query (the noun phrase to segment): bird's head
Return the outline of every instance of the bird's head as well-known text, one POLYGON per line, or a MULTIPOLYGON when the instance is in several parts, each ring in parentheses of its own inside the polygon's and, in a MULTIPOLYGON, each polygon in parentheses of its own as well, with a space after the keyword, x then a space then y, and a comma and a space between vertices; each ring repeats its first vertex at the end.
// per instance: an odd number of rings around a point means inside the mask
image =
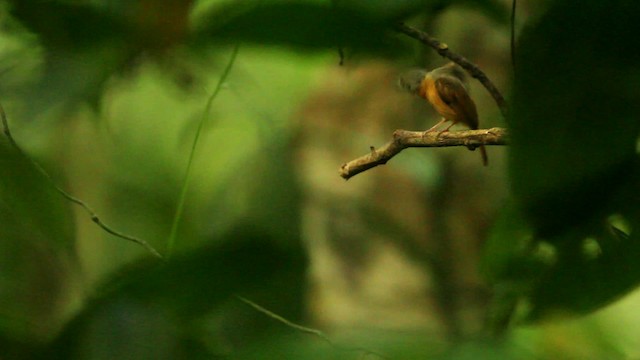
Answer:
POLYGON ((419 69, 414 69, 401 74, 398 80, 398 86, 403 89, 412 93, 417 94, 419 91, 422 83, 427 73, 426 71, 419 69))

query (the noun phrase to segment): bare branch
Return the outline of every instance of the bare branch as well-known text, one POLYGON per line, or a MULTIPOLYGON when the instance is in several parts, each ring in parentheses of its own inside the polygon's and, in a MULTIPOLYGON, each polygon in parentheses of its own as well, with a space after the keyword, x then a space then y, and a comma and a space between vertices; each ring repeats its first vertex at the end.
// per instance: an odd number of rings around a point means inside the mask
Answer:
POLYGON ((332 346, 334 345, 331 339, 321 331, 316 329, 310 328, 300 325, 296 324, 281 316, 257 304, 256 303, 238 295, 236 295, 236 298, 246 304, 258 311, 273 319, 301 332, 313 335, 321 339, 327 343, 332 346))
POLYGON ((496 128, 460 131, 451 131, 442 133, 434 132, 425 133, 421 131, 396 130, 393 134, 393 140, 378 149, 371 147, 371 152, 367 154, 342 165, 339 171, 341 177, 347 180, 356 175, 379 165, 384 165, 392 158, 406 148, 415 147, 436 147, 465 146, 472 150, 482 145, 506 145, 508 141, 506 128, 496 128))
POLYGON ((321 339, 338 350, 352 352, 360 352, 365 355, 374 355, 383 359, 388 359, 385 356, 364 348, 355 348, 339 346, 333 343, 333 341, 325 334, 319 330, 307 327, 294 323, 287 319, 261 306, 250 300, 238 295, 235 295, 236 298, 254 309, 275 320, 282 323, 287 326, 301 332, 313 335, 321 339))
POLYGON ((25 152, 17 143, 13 137, 10 130, 6 114, 1 104, 0 105, 0 118, 3 128, 3 132, 10 144, 34 166, 59 194, 69 201, 70 201, 82 207, 87 213, 92 221, 105 231, 117 237, 133 242, 142 246, 153 255, 158 258, 163 259, 162 255, 154 248, 150 244, 143 240, 120 232, 105 224, 91 208, 86 203, 70 194, 55 184, 53 178, 47 173, 45 169, 25 152))
POLYGON ((431 47, 436 50, 438 54, 456 63, 466 70, 472 77, 477 79, 487 90, 494 99, 502 114, 505 118, 507 116, 508 108, 506 101, 498 89, 482 70, 464 57, 451 51, 447 44, 443 43, 424 32, 399 22, 395 27, 396 31, 400 32, 421 42, 426 45, 431 47))

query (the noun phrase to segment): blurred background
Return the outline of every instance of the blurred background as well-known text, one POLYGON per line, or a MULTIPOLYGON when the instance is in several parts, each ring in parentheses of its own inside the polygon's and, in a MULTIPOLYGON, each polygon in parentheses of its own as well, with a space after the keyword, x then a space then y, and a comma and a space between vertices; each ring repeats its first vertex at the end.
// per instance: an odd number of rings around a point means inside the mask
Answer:
MULTIPOLYGON (((3 138, 0 144, 0 358, 123 359, 237 358, 256 359, 325 359, 528 358, 604 359, 640 357, 640 335, 632 329, 640 319, 638 292, 586 317, 560 317, 512 328, 500 339, 486 337, 485 328, 495 290, 480 271, 484 243, 509 196, 506 147, 488 147, 490 165, 483 168, 479 153, 462 148, 407 149, 387 164, 345 181, 337 175, 340 165, 388 142, 394 129, 424 130, 440 119, 427 103, 397 89, 397 74, 414 67, 433 68, 447 63, 431 49, 392 31, 380 43, 372 40, 373 19, 403 19, 433 35, 483 69, 505 95, 510 95, 513 70, 510 58, 510 0, 476 1, 300 1, 296 2, 195 0, 67 1, 12 0, 0 2, 0 99, 17 143, 50 174, 53 182, 87 203, 111 228, 143 239, 169 259, 160 261, 139 245, 110 235, 94 224, 84 210, 61 197, 31 163, 3 138), (293 322, 323 331, 331 342, 296 329, 239 300, 239 295, 293 322), (320 23, 322 31, 304 26, 336 10, 352 22, 320 23), (175 247, 169 254, 168 241, 175 222, 175 247), (191 150, 198 133, 190 175, 186 177, 191 150), (205 106, 217 86, 221 86, 208 113, 205 106), (345 3, 363 18, 340 12, 345 3), (181 200, 185 210, 175 218, 181 200)), ((469 84, 483 127, 507 126, 490 94, 474 79, 469 84)), ((519 1, 516 31, 543 13, 547 2, 519 1)))

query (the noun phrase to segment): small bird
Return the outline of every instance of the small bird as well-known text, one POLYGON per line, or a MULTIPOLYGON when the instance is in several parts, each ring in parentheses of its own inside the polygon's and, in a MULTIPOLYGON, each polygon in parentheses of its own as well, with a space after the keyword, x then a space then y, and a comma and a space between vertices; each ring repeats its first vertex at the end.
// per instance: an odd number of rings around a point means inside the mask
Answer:
MULTIPOLYGON (((399 85, 406 90, 427 100, 442 117, 438 123, 424 132, 426 133, 434 131, 441 125, 447 121, 451 121, 450 125, 439 133, 448 131, 454 124, 461 123, 473 130, 478 129, 478 116, 476 107, 467 90, 465 71, 452 62, 428 72, 420 69, 410 70, 399 78, 399 85)), ((484 166, 488 166, 488 159, 485 147, 481 144, 480 149, 484 166)))

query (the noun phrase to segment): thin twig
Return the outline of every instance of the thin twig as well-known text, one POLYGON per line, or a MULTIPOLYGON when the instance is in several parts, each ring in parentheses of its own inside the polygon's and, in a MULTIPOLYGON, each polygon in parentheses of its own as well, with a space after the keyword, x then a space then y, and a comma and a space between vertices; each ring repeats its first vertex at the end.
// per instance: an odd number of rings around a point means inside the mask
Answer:
POLYGON ((27 154, 17 143, 13 137, 10 130, 6 114, 2 105, 0 103, 0 117, 3 128, 3 133, 13 147, 32 164, 58 193, 66 199, 82 207, 89 216, 92 222, 93 222, 108 233, 120 238, 133 242, 142 246, 157 258, 163 259, 162 255, 156 250, 150 244, 143 240, 133 236, 125 234, 116 230, 104 223, 94 211, 83 201, 73 196, 55 184, 53 179, 42 166, 27 154))
POLYGON ((432 37, 427 33, 401 23, 395 25, 396 31, 400 32, 423 43, 424 44, 433 48, 442 56, 456 63, 466 70, 472 77, 477 79, 487 90, 494 99, 502 115, 506 118, 508 111, 508 106, 505 99, 497 88, 482 70, 464 57, 458 54, 453 52, 449 49, 448 45, 432 37))
POLYGON ((510 47, 512 67, 515 72, 516 62, 516 55, 515 36, 515 32, 516 10, 516 6, 517 0, 512 0, 511 23, 510 43, 510 47))
POLYGON ((371 147, 371 152, 367 154, 342 165, 339 171, 341 177, 348 179, 356 175, 379 165, 385 164, 392 158, 406 148, 415 147, 439 147, 464 146, 473 149, 481 145, 506 145, 508 141, 506 128, 496 128, 489 129, 458 131, 450 131, 442 133, 435 132, 425 133, 421 131, 396 130, 393 134, 393 140, 378 149, 371 147))
POLYGON ((191 174, 192 166, 200 136, 207 118, 211 110, 213 102, 220 91, 229 74, 237 56, 239 49, 239 45, 235 45, 230 58, 218 81, 216 87, 208 99, 199 122, 189 154, 187 165, 178 201, 174 215, 170 232, 167 242, 166 254, 169 259, 173 252, 180 220, 181 220, 189 187, 191 174))
POLYGON ((321 331, 316 329, 311 328, 296 324, 281 316, 243 297, 236 295, 237 298, 241 301, 262 313, 288 326, 304 333, 310 334, 318 337, 329 344, 329 345, 334 346, 334 344, 330 338, 321 331))
POLYGON ((345 347, 336 345, 326 334, 319 330, 307 327, 294 323, 287 319, 259 305, 252 301, 238 295, 235 295, 236 298, 256 310, 277 321, 282 323, 287 326, 304 333, 316 336, 327 343, 331 346, 342 351, 357 352, 361 352, 367 355, 374 355, 383 359, 388 359, 385 356, 370 350, 369 349, 345 347))

